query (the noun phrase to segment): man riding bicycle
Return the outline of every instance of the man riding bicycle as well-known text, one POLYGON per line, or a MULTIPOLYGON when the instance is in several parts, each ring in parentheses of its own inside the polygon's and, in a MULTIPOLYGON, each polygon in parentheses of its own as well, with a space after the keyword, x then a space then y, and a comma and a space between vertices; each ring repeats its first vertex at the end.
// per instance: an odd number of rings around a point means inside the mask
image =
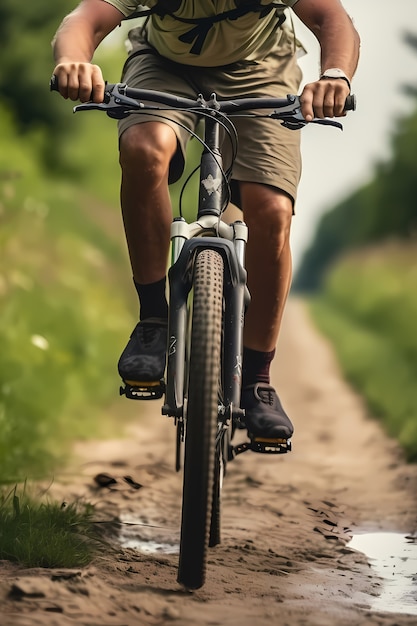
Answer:
MULTIPOLYGON (((340 0, 203 0, 143 0, 140 4, 151 9, 144 25, 133 29, 129 35, 131 49, 121 79, 132 87, 166 91, 193 99, 200 93, 207 99, 214 91, 220 100, 241 97, 284 97, 299 90, 302 75, 295 57, 301 46, 286 22, 286 9, 291 9, 316 36, 321 46, 321 72, 317 80, 305 86, 300 97, 304 118, 341 116, 359 56, 359 37, 340 0)), ((290 229, 301 168, 299 132, 290 130, 269 118, 236 118, 239 141, 238 154, 232 172, 232 187, 249 229, 246 264, 251 302, 245 317, 241 407, 245 409, 245 426, 253 436, 289 439, 293 433, 293 426, 270 382, 270 365, 274 357, 282 317, 291 281, 290 229)), ((167 338, 167 308, 165 282, 172 216, 168 184, 177 180, 182 173, 188 135, 176 121, 194 129, 196 121, 190 113, 169 111, 169 119, 132 115, 119 122, 120 165, 122 170, 121 201, 123 218, 134 281, 140 304, 140 318, 119 361, 119 373, 126 383, 159 381, 164 375, 167 338)), ((91 62, 95 50, 107 34, 138 9, 137 0, 82 0, 78 7, 63 20, 54 39, 55 74, 63 97, 75 100, 101 102, 104 96, 104 82, 100 68, 91 62)))

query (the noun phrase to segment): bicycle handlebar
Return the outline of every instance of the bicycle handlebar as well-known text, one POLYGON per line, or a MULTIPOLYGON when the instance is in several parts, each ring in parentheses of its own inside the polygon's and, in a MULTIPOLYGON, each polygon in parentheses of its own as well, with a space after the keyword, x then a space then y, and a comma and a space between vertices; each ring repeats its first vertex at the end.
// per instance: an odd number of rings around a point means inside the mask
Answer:
MULTIPOLYGON (((143 110, 161 110, 160 104, 169 109, 177 109, 188 110, 198 113, 218 112, 231 115, 246 111, 271 109, 274 111, 268 116, 280 120, 285 127, 292 129, 299 129, 309 123, 323 124, 343 128, 340 123, 328 118, 315 118, 308 123, 302 115, 300 98, 296 95, 289 95, 285 98, 241 98, 230 100, 218 101, 215 93, 212 94, 210 100, 205 100, 201 95, 195 100, 153 90, 131 88, 122 82, 114 84, 106 84, 104 101, 100 103, 87 102, 74 107, 74 112, 85 110, 104 110, 110 118, 122 119, 135 112, 143 110)), ((354 95, 349 95, 346 100, 344 111, 356 110, 356 99, 354 95)), ((57 76, 52 76, 50 83, 50 91, 59 91, 57 76)))
MULTIPOLYGON (((120 93, 136 100, 145 99, 150 100, 153 96, 157 102, 174 107, 194 108, 197 104, 203 107, 213 108, 222 112, 231 113, 247 110, 258 109, 282 108, 289 104, 295 102, 289 99, 298 99, 298 96, 288 96, 285 98, 239 98, 234 100, 218 101, 213 93, 212 98, 208 101, 204 101, 201 95, 197 100, 193 100, 155 91, 131 88, 124 84, 119 84, 113 85, 107 85, 111 93, 115 87, 120 89, 120 93)), ((355 110, 356 102, 355 96, 348 96, 344 111, 355 110)))

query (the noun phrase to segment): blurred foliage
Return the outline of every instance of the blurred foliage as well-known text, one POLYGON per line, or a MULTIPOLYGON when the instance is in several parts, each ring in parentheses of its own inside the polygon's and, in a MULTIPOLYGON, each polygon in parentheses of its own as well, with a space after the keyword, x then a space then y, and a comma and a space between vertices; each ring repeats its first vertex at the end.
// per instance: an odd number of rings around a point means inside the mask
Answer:
MULTIPOLYGON (((117 359, 135 320, 137 305, 131 290, 131 279, 118 203, 119 169, 117 161, 117 137, 115 121, 99 115, 72 116, 72 104, 49 92, 48 83, 52 65, 50 42, 56 23, 49 34, 41 29, 37 33, 37 50, 46 49, 48 59, 40 70, 34 51, 28 63, 28 72, 39 72, 38 90, 29 91, 22 81, 26 102, 35 106, 21 115, 2 90, 0 97, 0 134, 3 140, 0 155, 0 344, 2 348, 0 364, 0 481, 7 482, 43 475, 67 452, 74 437, 113 432, 107 406, 118 397, 117 359), (40 109, 54 111, 47 120, 36 114, 36 92, 40 109), (53 177, 49 164, 56 160, 53 177), (61 113, 53 107, 62 103, 61 113)), ((104 49, 103 64, 107 73, 120 72, 121 53, 104 49)), ((2 64, 0 72, 3 81, 7 68, 2 64)), ((3 15, 11 2, 1 6, 3 15)))
MULTIPOLYGON (((410 115, 403 117, 398 123, 392 139, 392 156, 388 161, 379 163, 375 168, 373 179, 365 186, 355 191, 323 216, 319 222, 314 240, 304 256, 294 282, 294 289, 301 291, 314 291, 320 287, 328 268, 346 250, 358 248, 369 242, 381 241, 392 235, 408 238, 413 237, 417 230, 417 140, 417 105, 410 115)), ((417 50, 417 36, 407 35, 406 42, 417 50)), ((412 87, 407 85, 407 93, 413 95, 412 87)))
MULTIPOLYGON (((404 41, 417 53, 417 34, 410 32, 406 32, 404 37, 404 41)), ((407 83, 409 84, 404 85, 404 91, 412 96, 417 96, 417 84, 413 84, 407 83)))
POLYGON ((417 376, 417 335, 415 331, 415 321, 417 317, 417 242, 390 241, 384 244, 347 255, 328 273, 322 294, 313 300, 312 311, 316 323, 331 339, 346 375, 366 401, 373 415, 380 418, 388 434, 398 439, 410 461, 417 461, 417 422, 416 418, 417 390, 415 383, 417 376))
MULTIPOLYGON (((7 482, 40 475, 49 470, 54 462, 59 462, 74 437, 111 430, 109 420, 104 420, 104 409, 117 398, 118 388, 117 359, 134 322, 137 311, 133 296, 130 302, 130 274, 119 211, 96 199, 86 191, 87 187, 52 178, 40 160, 35 130, 23 136, 16 129, 12 116, 0 103, 0 131, 3 149, 0 153, 0 343, 2 347, 0 365, 0 481, 7 482)), ((97 129, 93 124, 89 135, 84 136, 84 158, 94 170, 95 133, 97 129)), ((104 166, 104 156, 100 155, 95 181, 112 178, 117 194, 118 172, 104 166)))
MULTIPOLYGON (((39 0, 35 3, 17 3, 12 0, 3 0, 0 4, 0 39, 2 43, 2 55, 0 67, 0 101, 2 108, 10 113, 18 137, 30 137, 32 143, 36 143, 37 153, 51 173, 92 181, 88 169, 92 159, 92 151, 86 151, 81 139, 90 123, 95 125, 96 141, 100 142, 100 135, 104 132, 102 145, 98 144, 95 158, 108 164, 108 154, 112 155, 117 168, 117 136, 115 123, 98 114, 96 120, 84 119, 84 115, 71 116, 73 102, 63 100, 58 94, 49 92, 49 82, 54 66, 51 42, 63 18, 78 5, 77 0, 60 0, 52 3, 45 0, 39 0), (107 150, 103 147, 112 132, 115 150, 107 150)), ((102 46, 97 55, 98 63, 102 66, 105 77, 114 82, 119 79, 125 52, 121 37, 111 46, 102 46)))
MULTIPOLYGON (((50 43, 58 26, 64 15, 70 12, 77 4, 72 0, 60 0, 51 3, 44 0, 39 0, 34 3, 21 3, 10 0, 3 0, 0 4, 0 39, 2 43, 2 60, 0 66, 0 101, 13 111, 18 131, 25 133, 36 129, 51 132, 55 138, 64 133, 66 126, 63 116, 65 112, 64 102, 48 97, 48 82, 53 69, 53 61, 50 43)), ((54 164, 54 159, 50 159, 50 164, 54 164)))

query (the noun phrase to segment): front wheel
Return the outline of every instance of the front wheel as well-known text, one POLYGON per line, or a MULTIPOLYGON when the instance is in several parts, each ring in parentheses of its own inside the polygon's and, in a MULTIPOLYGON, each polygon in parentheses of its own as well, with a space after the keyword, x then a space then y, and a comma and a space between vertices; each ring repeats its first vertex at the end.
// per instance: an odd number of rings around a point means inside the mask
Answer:
POLYGON ((223 294, 223 257, 215 250, 203 250, 198 255, 195 263, 192 288, 192 318, 189 357, 184 472, 182 515, 178 582, 191 589, 200 588, 204 583, 206 566, 207 550, 209 543, 211 513, 213 498, 213 487, 216 483, 214 466, 215 458, 215 443, 218 414, 218 387, 221 374, 221 357, 223 294))

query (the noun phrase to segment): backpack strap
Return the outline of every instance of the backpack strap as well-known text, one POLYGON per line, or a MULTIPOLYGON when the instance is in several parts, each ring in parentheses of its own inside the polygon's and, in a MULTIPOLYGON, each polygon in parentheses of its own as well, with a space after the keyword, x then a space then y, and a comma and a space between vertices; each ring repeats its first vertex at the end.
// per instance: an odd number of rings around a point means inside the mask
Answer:
MULTIPOLYGON (((184 43, 193 44, 190 50, 191 54, 200 54, 208 33, 215 24, 226 19, 235 20, 251 12, 259 12, 259 20, 280 6, 286 6, 281 3, 272 2, 267 5, 262 5, 257 1, 251 2, 243 3, 234 8, 216 15, 203 18, 189 19, 180 18, 175 16, 180 22, 192 24, 195 26, 178 38, 184 43)), ((285 15, 282 11, 276 27, 279 27, 286 19, 285 15)))
POLYGON ((127 20, 136 19, 142 17, 149 17, 155 14, 162 18, 164 18, 166 14, 174 17, 174 12, 178 10, 181 4, 181 0, 162 0, 157 0, 156 4, 151 8, 144 7, 143 5, 139 5, 138 9, 129 15, 125 17, 123 21, 127 20))
POLYGON ((192 28, 179 37, 180 42, 192 44, 190 52, 197 55, 200 54, 208 33, 215 24, 226 19, 235 20, 251 12, 259 12, 259 19, 261 19, 274 10, 280 10, 277 24, 277 28, 281 26, 286 18, 283 10, 289 7, 281 2, 277 2, 273 1, 266 5, 262 5, 258 0, 243 2, 234 8, 213 16, 198 18, 181 18, 174 14, 181 4, 181 0, 177 1, 177 6, 173 7, 173 0, 158 0, 157 4, 153 7, 148 9, 139 9, 124 19, 131 19, 144 16, 149 17, 153 14, 155 14, 162 18, 167 15, 183 23, 192 25, 192 28))

